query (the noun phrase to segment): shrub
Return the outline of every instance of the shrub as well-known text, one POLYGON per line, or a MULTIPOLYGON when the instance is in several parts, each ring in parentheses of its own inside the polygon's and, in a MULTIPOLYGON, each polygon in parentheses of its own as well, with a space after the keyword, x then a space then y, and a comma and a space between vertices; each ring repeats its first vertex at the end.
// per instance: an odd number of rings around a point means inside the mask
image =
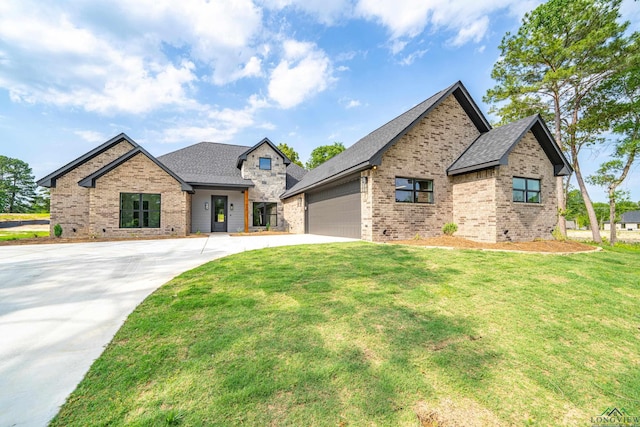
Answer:
POLYGON ((55 224, 54 229, 54 233, 55 237, 60 238, 63 232, 62 226, 59 224, 55 224))
POLYGON ((447 223, 443 226, 442 230, 445 235, 447 235, 452 236, 458 229, 458 228, 457 224, 453 223, 447 223))

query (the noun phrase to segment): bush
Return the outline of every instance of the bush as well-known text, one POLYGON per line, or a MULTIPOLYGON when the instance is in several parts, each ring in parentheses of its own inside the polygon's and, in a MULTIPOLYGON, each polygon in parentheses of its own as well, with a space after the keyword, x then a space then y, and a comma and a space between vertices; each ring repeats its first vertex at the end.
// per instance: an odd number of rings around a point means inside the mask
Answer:
POLYGON ((452 236, 458 229, 458 228, 457 224, 453 223, 447 223, 443 226, 442 230, 445 235, 447 235, 452 236))
POLYGON ((55 237, 60 238, 63 232, 62 226, 59 224, 55 224, 54 229, 54 233, 55 237))

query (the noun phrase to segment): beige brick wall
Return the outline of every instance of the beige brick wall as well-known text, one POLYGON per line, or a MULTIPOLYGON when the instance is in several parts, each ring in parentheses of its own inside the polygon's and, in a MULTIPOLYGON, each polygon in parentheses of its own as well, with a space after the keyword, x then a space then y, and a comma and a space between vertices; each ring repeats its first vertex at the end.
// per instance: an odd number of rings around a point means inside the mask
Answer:
POLYGON ((369 174, 369 200, 362 202, 363 224, 362 237, 367 240, 380 241, 395 239, 411 239, 417 234, 423 237, 430 237, 440 235, 442 226, 453 219, 453 180, 446 175, 446 168, 479 136, 479 132, 457 101, 454 96, 449 96, 406 135, 384 154, 381 165, 369 174), (430 179, 434 181, 434 204, 395 203, 395 177, 430 179))
POLYGON ((454 176, 453 180, 453 222, 458 225, 458 230, 454 235, 476 241, 489 242, 495 242, 497 230, 496 207, 496 168, 454 176))
POLYGON ((51 233, 53 237, 53 227, 59 223, 63 229, 63 238, 86 237, 89 233, 89 189, 79 186, 78 182, 109 163, 130 151, 134 147, 126 141, 122 141, 109 149, 57 179, 54 186, 51 190, 51 233))
POLYGON ((530 130, 509 154, 508 165, 500 166, 496 182, 497 206, 497 241, 530 241, 534 239, 550 239, 552 231, 557 221, 557 180, 553 172, 553 166, 536 140, 530 130), (512 180, 513 176, 520 177, 541 179, 541 203, 537 204, 512 202, 512 180), (504 230, 508 230, 508 234, 504 235, 504 230))
POLYGON ((90 189, 90 205, 91 209, 90 218, 89 234, 98 237, 123 237, 138 236, 171 235, 183 236, 188 234, 190 217, 190 198, 188 193, 181 190, 181 186, 177 181, 144 155, 140 153, 98 179, 95 188, 90 189), (160 228, 119 228, 119 215, 120 193, 138 193, 161 194, 161 223, 160 228))
POLYGON ((284 200, 283 202, 284 222, 284 229, 291 233, 304 234, 305 232, 305 194, 300 194, 284 200))
POLYGON ((249 225, 251 230, 263 229, 265 227, 253 227, 253 211, 252 206, 253 202, 272 202, 277 203, 277 208, 278 224, 274 227, 272 224, 272 229, 285 230, 285 220, 283 206, 280 196, 286 190, 286 166, 282 157, 275 152, 268 143, 264 143, 248 154, 247 160, 243 162, 241 171, 243 178, 250 179, 254 182, 255 187, 249 189, 249 225), (271 158, 271 170, 263 170, 259 169, 259 157, 271 158))

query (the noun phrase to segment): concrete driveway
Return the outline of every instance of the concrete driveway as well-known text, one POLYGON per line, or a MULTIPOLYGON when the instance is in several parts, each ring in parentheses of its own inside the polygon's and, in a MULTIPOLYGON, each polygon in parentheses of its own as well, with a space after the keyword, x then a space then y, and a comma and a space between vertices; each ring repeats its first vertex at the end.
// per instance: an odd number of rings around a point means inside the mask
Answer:
POLYGON ((52 418, 135 307, 157 288, 179 274, 213 259, 248 250, 278 246, 349 241, 353 239, 308 235, 231 237, 227 235, 216 235, 211 237, 162 240, 17 246, 0 246, 0 426, 44 426, 52 418))

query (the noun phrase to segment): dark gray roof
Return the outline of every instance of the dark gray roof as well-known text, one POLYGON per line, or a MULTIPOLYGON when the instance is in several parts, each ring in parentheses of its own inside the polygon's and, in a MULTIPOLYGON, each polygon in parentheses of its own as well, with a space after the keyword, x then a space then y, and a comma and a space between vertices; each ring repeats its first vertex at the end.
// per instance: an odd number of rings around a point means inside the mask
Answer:
POLYGON ((534 115, 491 130, 479 136, 446 171, 450 176, 501 165, 506 165, 509 153, 530 129, 531 130, 550 160, 554 165, 554 172, 557 176, 570 174, 571 168, 566 159, 552 137, 542 119, 539 115, 534 115))
POLYGON ((120 134, 109 140, 92 150, 81 156, 57 170, 37 181, 38 186, 51 188, 56 186, 56 179, 62 176, 68 172, 110 149, 112 147, 125 140, 135 148, 139 147, 139 145, 125 134, 121 132, 120 134))
POLYGON ((253 186, 252 180, 243 179, 240 170, 235 166, 239 156, 250 147, 208 142, 201 142, 158 157, 159 160, 172 170, 186 182, 195 185, 210 185, 221 184, 231 186, 242 186, 246 187, 253 186))
POLYGON ((286 173, 287 171, 286 178, 286 188, 287 190, 291 188, 299 182, 305 176, 308 171, 302 167, 292 162, 287 166, 286 173))
POLYGON ((348 174, 369 168, 374 165, 379 165, 384 152, 409 131, 446 98, 453 94, 481 133, 488 131, 491 127, 460 81, 439 92, 367 135, 343 152, 317 167, 307 173, 301 181, 292 188, 284 193, 282 197, 289 197, 315 187, 332 181, 348 174))
MULTIPOLYGON (((263 139, 259 144, 253 147, 207 142, 203 142, 160 156, 159 160, 172 170, 186 182, 195 186, 219 186, 247 188, 255 186, 251 180, 242 178, 241 171, 237 166, 239 158, 244 154, 248 154, 251 150, 265 142, 263 139)), ((287 167, 287 188, 302 179, 306 171, 297 165, 290 163, 287 167)), ((290 162, 284 154, 283 158, 290 162)))
POLYGON ((633 210, 635 211, 630 211, 626 212, 621 215, 621 223, 639 223, 640 225, 640 210, 633 210))
POLYGON ((192 187, 186 183, 178 176, 140 146, 138 146, 96 171, 83 179, 79 181, 78 185, 89 188, 94 188, 96 180, 138 154, 142 154, 148 158, 177 181, 181 184, 181 189, 185 191, 193 191, 192 187))

